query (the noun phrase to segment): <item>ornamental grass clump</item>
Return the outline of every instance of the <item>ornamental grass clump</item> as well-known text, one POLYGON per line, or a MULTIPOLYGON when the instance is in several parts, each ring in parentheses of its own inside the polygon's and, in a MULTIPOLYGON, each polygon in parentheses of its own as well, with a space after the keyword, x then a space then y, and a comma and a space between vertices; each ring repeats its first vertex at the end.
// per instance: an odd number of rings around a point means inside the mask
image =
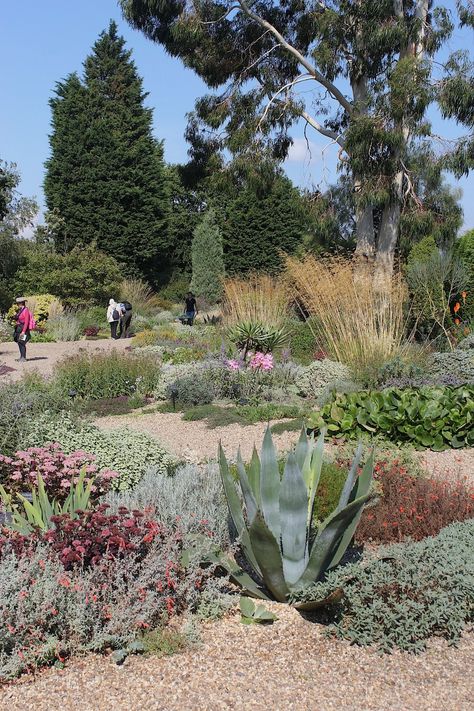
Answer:
MULTIPOLYGON (((253 573, 253 578, 228 559, 220 558, 234 580, 242 586, 249 595, 265 599, 273 598, 281 602, 287 602, 289 595, 306 588, 338 565, 352 539, 365 504, 371 496, 369 492, 372 480, 373 453, 359 473, 362 448, 359 447, 345 483, 336 508, 318 525, 314 523, 313 513, 323 460, 324 436, 320 436, 316 446, 312 437, 307 437, 303 429, 295 451, 289 454, 281 478, 277 458, 270 431, 266 429, 260 459, 255 449, 250 464, 246 469, 239 452, 237 459, 238 486, 234 481, 222 448, 219 448, 220 471, 232 521, 238 535, 242 552, 253 573)), ((305 610, 321 605, 320 598, 304 603, 305 610)))
POLYGON ((289 287, 293 297, 303 313, 311 316, 307 322, 315 337, 318 344, 331 358, 349 366, 358 373, 373 369, 377 364, 381 364, 403 350, 405 346, 407 289, 400 274, 395 271, 390 288, 382 296, 377 291, 371 273, 355 273, 353 261, 335 257, 320 258, 309 255, 302 260, 287 256, 286 264, 289 287))

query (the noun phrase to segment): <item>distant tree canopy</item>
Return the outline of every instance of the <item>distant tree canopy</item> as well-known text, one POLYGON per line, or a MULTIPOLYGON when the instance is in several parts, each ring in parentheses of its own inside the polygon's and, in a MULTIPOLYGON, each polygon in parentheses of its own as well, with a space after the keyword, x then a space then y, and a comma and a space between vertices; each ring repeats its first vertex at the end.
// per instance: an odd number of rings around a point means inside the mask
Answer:
MULTIPOLYGON (((434 59, 441 48, 445 48, 454 29, 450 7, 427 0, 332 0, 311 2, 260 0, 249 4, 246 0, 173 0, 119 0, 127 20, 191 68, 216 92, 198 100, 187 134, 192 143, 194 159, 204 162, 218 151, 226 150, 239 159, 252 163, 257 155, 282 159, 287 155, 295 126, 299 121, 339 146, 340 167, 352 184, 355 218, 356 253, 375 264, 376 279, 383 285, 392 272, 402 220, 411 215, 414 232, 419 213, 425 213, 424 199, 416 192, 416 153, 421 148, 428 156, 434 136, 426 116, 429 105, 439 103, 445 114, 473 127, 473 68, 467 57, 458 53, 442 65, 434 59)), ((472 140, 468 139, 458 148, 457 171, 469 169, 472 140)), ((465 24, 472 21, 472 14, 459 3, 459 21, 465 24)), ((443 167, 451 165, 443 156, 443 167)), ((434 163, 439 159, 433 154, 430 159, 434 163)), ((456 150, 449 157, 455 162, 456 150)))
POLYGON ((153 283, 169 258, 169 237, 167 231, 168 198, 166 190, 162 144, 152 136, 152 110, 143 106, 146 97, 130 51, 125 50, 125 40, 117 34, 117 26, 112 21, 108 30, 102 33, 84 64, 84 80, 73 74, 57 84, 54 98, 50 101, 52 112, 51 155, 47 162, 44 186, 48 210, 60 216, 62 222, 54 236, 56 250, 66 252, 81 245, 95 243, 100 250, 119 259, 125 266, 127 274, 144 277, 153 283))

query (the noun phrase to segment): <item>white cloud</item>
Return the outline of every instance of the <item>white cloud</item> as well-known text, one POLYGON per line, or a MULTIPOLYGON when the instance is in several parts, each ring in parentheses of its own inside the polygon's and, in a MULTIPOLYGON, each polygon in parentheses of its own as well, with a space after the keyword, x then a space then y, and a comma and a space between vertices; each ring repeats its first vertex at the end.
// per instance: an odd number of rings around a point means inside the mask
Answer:
POLYGON ((287 161, 295 163, 309 163, 321 159, 323 147, 311 141, 307 141, 304 137, 300 138, 295 138, 292 145, 289 150, 287 161))

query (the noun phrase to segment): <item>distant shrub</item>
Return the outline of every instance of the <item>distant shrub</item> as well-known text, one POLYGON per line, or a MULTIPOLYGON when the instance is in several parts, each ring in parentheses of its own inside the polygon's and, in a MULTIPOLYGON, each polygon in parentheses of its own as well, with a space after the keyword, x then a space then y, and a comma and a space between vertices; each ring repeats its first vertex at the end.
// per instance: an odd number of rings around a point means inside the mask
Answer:
POLYGON ((0 343, 7 342, 11 340, 12 340, 12 329, 10 325, 8 325, 0 316, 0 343))
MULTIPOLYGON (((33 314, 36 321, 39 324, 43 323, 51 317, 59 316, 63 312, 63 308, 57 297, 50 294, 38 294, 27 297, 27 306, 33 314)), ((10 322, 14 320, 17 309, 16 304, 13 304, 10 308, 7 314, 7 318, 10 322)))
POLYGON ((193 375, 188 375, 175 380, 168 388, 168 397, 177 400, 182 406, 192 406, 210 404, 214 398, 214 393, 211 384, 193 375))
POLYGON ((47 327, 48 329, 48 335, 50 335, 57 341, 62 341, 66 342, 71 341, 75 341, 79 339, 81 332, 80 322, 73 311, 66 311, 63 313, 49 318, 47 327))
POLYGON ((315 337, 307 321, 291 321, 291 330, 290 349, 292 358, 296 361, 304 365, 308 365, 313 361, 315 353, 317 349, 317 345, 315 337))
POLYGON ((472 333, 461 340, 458 345, 456 350, 461 350, 474 351, 474 333, 472 333))
POLYGON ((444 353, 436 353, 432 355, 428 362, 427 377, 440 378, 444 378, 447 374, 465 383, 474 382, 474 350, 465 348, 457 348, 453 351, 444 353))
POLYGON ((394 545, 378 551, 379 558, 343 566, 328 574, 326 580, 308 588, 303 593, 292 596, 292 601, 322 600, 335 591, 338 602, 323 610, 325 622, 330 622, 327 633, 359 645, 375 645, 381 652, 389 652, 397 648, 410 652, 420 652, 425 649, 427 640, 433 636, 440 636, 454 643, 458 641, 465 626, 474 620, 474 519, 446 527, 435 537, 414 543, 394 545))
POLYGON ((142 348, 146 346, 153 346, 157 344, 158 336, 157 332, 150 329, 145 329, 147 330, 140 331, 135 334, 132 340, 132 348, 142 348))
POLYGON ((327 359, 314 361, 304 368, 296 380, 296 386, 300 394, 306 397, 316 397, 320 394, 322 389, 336 381, 347 381, 351 380, 351 372, 348 367, 338 362, 327 359))
POLYGON ((466 479, 450 480, 439 480, 413 476, 396 462, 379 461, 374 468, 374 479, 380 484, 381 495, 375 504, 364 510, 356 535, 358 541, 363 542, 369 540, 384 543, 397 542, 409 539, 418 540, 438 534, 441 529, 454 522, 461 521, 474 517, 474 488, 466 479))
POLYGON ((99 333, 100 329, 98 326, 91 325, 83 329, 83 335, 90 338, 97 337, 99 333))
POLYGON ((105 432, 89 423, 76 424, 66 413, 53 417, 48 412, 37 418, 31 425, 27 440, 28 446, 42 446, 48 442, 58 442, 66 453, 81 450, 94 453, 96 466, 102 469, 110 469, 119 473, 119 477, 112 481, 112 490, 123 490, 135 486, 147 469, 153 467, 157 472, 167 473, 174 463, 172 459, 156 440, 146 434, 132 431, 124 427, 105 432))
POLYGON ((191 276, 183 274, 184 275, 176 275, 165 287, 160 290, 159 295, 165 302, 177 303, 178 302, 184 302, 184 298, 190 287, 191 276))
POLYGON ((54 373, 57 386, 65 394, 73 392, 76 396, 92 399, 108 398, 134 394, 136 392, 143 394, 151 394, 159 380, 159 371, 155 359, 147 357, 136 357, 115 351, 104 353, 92 353, 83 351, 62 361, 56 365, 54 373))

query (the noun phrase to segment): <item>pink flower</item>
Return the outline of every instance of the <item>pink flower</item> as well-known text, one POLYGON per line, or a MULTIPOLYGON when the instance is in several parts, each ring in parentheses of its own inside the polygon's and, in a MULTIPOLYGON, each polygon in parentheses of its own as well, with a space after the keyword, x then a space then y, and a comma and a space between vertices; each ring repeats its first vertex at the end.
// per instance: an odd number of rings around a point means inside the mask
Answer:
POLYGON ((274 363, 272 354, 264 354, 260 352, 256 352, 252 357, 249 363, 250 367, 255 370, 261 370, 268 371, 273 369, 274 363))
POLYGON ((237 360, 233 359, 226 360, 226 364, 230 371, 231 370, 236 371, 240 370, 240 364, 237 360))

